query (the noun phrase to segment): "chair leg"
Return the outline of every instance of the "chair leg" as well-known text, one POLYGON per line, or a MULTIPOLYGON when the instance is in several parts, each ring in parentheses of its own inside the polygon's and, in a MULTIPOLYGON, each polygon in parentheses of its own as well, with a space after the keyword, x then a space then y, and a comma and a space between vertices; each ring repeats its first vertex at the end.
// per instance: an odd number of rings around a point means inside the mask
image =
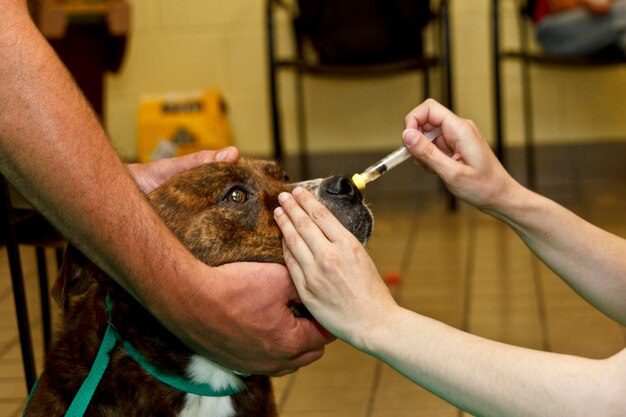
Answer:
POLYGON ((304 94, 304 82, 302 73, 300 70, 296 70, 295 75, 296 109, 297 107, 297 131, 299 143, 300 163, 300 180, 305 180, 309 179, 311 175, 308 148, 308 141, 306 125, 306 114, 304 94))
POLYGON ((447 207, 449 211, 454 212, 456 212, 458 208, 458 205, 456 197, 446 188, 447 203, 447 207))
POLYGON ((445 105, 452 111, 454 111, 452 79, 452 62, 451 39, 449 20, 449 11, 447 2, 442 3, 442 40, 443 62, 443 73, 442 82, 443 96, 445 99, 445 105))
POLYGON ((20 342, 21 351, 25 377, 27 392, 30 392, 35 383, 37 374, 33 350, 33 345, 30 330, 30 325, 23 279, 23 275, 20 263, 19 253, 15 248, 9 249, 10 244, 6 246, 9 253, 9 261, 11 272, 13 290, 20 342))
POLYGON ((524 114, 525 146, 525 157, 527 185, 531 190, 537 190, 537 185, 535 159, 534 134, 533 123, 532 100, 532 91, 530 83, 530 70, 528 62, 524 60, 522 64, 523 101, 524 114))
MULTIPOLYGON (((534 124, 532 106, 532 93, 530 73, 530 63, 524 58, 521 63, 522 67, 522 79, 523 89, 522 94, 524 114, 525 148, 525 156, 527 183, 528 188, 535 191, 537 187, 536 181, 535 162, 534 131, 533 126, 534 124)), ((528 40, 528 28, 524 21, 520 26, 521 49, 526 57, 529 49, 528 40)))
POLYGON ((284 157, 282 145, 282 135, 278 105, 276 78, 275 70, 272 68, 272 74, 270 78, 271 90, 270 98, 271 96, 272 124, 272 135, 274 148, 273 155, 274 159, 280 163, 284 163, 283 158, 284 157))
POLYGON ((495 136, 496 143, 495 148, 495 154, 502 164, 506 167, 503 139, 503 126, 502 103, 501 65, 500 59, 499 20, 499 0, 494 0, 492 4, 492 58, 493 72, 494 110, 495 136))
POLYGON ((37 266, 39 281, 40 300, 44 345, 44 352, 48 352, 51 338, 51 317, 49 295, 49 285, 47 268, 45 250, 43 247, 36 247, 36 254, 37 266))
POLYGON ((63 261, 64 249, 60 248, 56 248, 55 251, 55 256, 57 264, 57 271, 60 269, 63 263, 63 261))
MULTIPOLYGON (((431 97, 431 80, 430 73, 427 67, 422 73, 424 99, 431 97)), ((457 208, 457 204, 455 196, 451 193, 448 190, 442 183, 442 187, 446 195, 447 202, 447 206, 448 210, 454 212, 457 208)), ((444 81, 442 84, 443 91, 441 92, 444 98, 447 98, 448 91, 444 81)), ((449 103, 445 102, 444 101, 444 105, 449 106, 449 103)), ((445 73, 444 76, 445 81, 445 73)))
MULTIPOLYGON (((451 43, 450 36, 449 13, 447 2, 443 2, 441 11, 442 15, 442 49, 443 53, 442 72, 442 78, 441 87, 446 107, 452 111, 454 111, 452 81, 452 66, 451 43)), ((446 188, 445 189, 447 200, 447 207, 449 211, 456 212, 458 207, 457 200, 455 196, 446 188)))
POLYGON ((278 101, 278 83, 277 70, 275 55, 274 32, 274 26, 272 1, 267 1, 266 17, 268 26, 267 35, 267 48, 269 68, 268 70, 269 76, 270 100, 272 123, 272 134, 274 150, 273 155, 274 159, 280 163, 284 163, 283 159, 282 134, 280 120, 280 113, 278 101))
MULTIPOLYGON (((21 264, 18 245, 13 224, 10 214, 5 204, 1 213, 6 232, 6 246, 9 260, 9 264, 16 312, 24 372, 27 392, 30 392, 36 380, 36 367, 34 358, 33 349, 24 284, 24 279, 21 264)), ((10 204, 10 198, 6 181, 2 178, 2 191, 4 194, 4 201, 10 204)))

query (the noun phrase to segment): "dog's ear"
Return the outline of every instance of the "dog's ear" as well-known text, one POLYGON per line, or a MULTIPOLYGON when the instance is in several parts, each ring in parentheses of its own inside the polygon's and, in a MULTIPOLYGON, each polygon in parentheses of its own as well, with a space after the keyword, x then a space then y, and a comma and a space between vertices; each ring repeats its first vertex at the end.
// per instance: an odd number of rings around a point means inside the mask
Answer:
POLYGON ((51 291, 51 295, 60 307, 66 307, 69 296, 74 295, 79 295, 85 293, 91 286, 95 282, 94 277, 94 273, 97 268, 84 254, 70 244, 67 245, 64 256, 63 262, 56 281, 51 291))

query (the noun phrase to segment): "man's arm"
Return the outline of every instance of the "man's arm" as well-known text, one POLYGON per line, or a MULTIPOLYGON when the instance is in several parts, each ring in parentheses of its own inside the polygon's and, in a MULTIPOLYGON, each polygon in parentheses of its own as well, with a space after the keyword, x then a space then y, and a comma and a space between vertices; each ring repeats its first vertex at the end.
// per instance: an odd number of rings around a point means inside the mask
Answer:
MULTIPOLYGON (((0 25, 0 157, 4 175, 19 189, 22 194, 63 232, 73 237, 73 242, 137 297, 145 282, 126 283, 123 277, 136 275, 151 276, 157 271, 138 272, 139 266, 111 261, 130 249, 141 257, 162 252, 161 239, 151 243, 151 248, 133 247, 131 240, 145 240, 152 230, 162 228, 155 213, 151 210, 109 143, 93 112, 76 87, 71 77, 24 12, 23 1, 5 0, 0 25), (109 253, 105 254, 94 245, 85 244, 92 241, 105 242, 109 253), (90 227, 93 222, 100 225, 97 229, 90 227)), ((188 259, 189 255, 175 246, 168 251, 180 251, 180 256, 188 259)))
POLYGON ((0 151, 0 161, 3 173, 33 205, 81 250, 147 307, 165 326, 191 347, 225 366, 247 372, 281 374, 291 371, 320 357, 324 346, 330 339, 308 320, 294 318, 286 304, 297 296, 285 268, 278 265, 234 264, 212 269, 198 261, 171 233, 152 209, 111 146, 97 119, 65 68, 30 19, 24 0, 0 0, 0 151))

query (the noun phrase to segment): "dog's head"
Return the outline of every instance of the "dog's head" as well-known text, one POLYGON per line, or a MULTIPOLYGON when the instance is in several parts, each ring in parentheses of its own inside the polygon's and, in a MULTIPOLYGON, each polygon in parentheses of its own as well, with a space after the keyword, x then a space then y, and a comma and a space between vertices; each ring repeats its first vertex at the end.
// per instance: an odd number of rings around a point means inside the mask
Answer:
MULTIPOLYGON (((273 211, 278 205, 278 195, 284 191, 292 191, 298 184, 310 190, 364 245, 371 234, 373 220, 370 212, 363 202, 362 195, 347 176, 337 176, 298 183, 290 183, 283 170, 275 162, 242 158, 236 164, 222 163, 209 163, 181 173, 152 192, 148 197, 152 205, 181 242, 200 260, 212 266, 241 261, 284 263, 280 231, 273 217, 273 211)), ((69 247, 53 293, 59 304, 64 304, 68 296, 82 294, 92 285, 97 268, 75 249, 69 247)))
MULTIPOLYGON (((235 406, 238 415, 275 415, 269 379, 263 376, 240 378, 228 370, 194 353, 171 333, 136 300, 75 249, 69 247, 56 287, 56 297, 65 307, 64 327, 47 365, 48 373, 43 383, 50 391, 67 389, 65 381, 71 380, 78 388, 84 375, 69 368, 78 363, 77 369, 88 369, 93 359, 77 361, 73 354, 95 353, 102 334, 109 323, 113 325, 119 337, 143 355, 145 362, 164 372, 197 382, 214 386, 246 386, 246 391, 237 399, 203 397, 193 410, 228 409, 235 406)), ((209 265, 219 265, 232 262, 247 261, 283 263, 281 235, 273 216, 281 192, 293 190, 296 184, 289 183, 282 170, 275 163, 242 158, 237 164, 211 163, 181 173, 151 193, 148 197, 152 205, 181 242, 199 259, 209 265)), ((368 239, 372 226, 372 216, 363 203, 361 194, 347 177, 337 176, 300 184, 312 191, 363 243, 368 239)), ((111 354, 111 374, 115 376, 103 392, 117 392, 120 381, 142 381, 144 398, 141 407, 162 406, 161 400, 173 407, 182 408, 188 397, 177 391, 173 394, 146 376, 145 370, 128 362, 121 348, 118 354, 111 354), (159 402, 151 403, 158 396, 159 402)), ((290 305, 294 316, 308 315, 303 306, 290 305)), ((104 394, 99 399, 110 397, 104 394)))
POLYGON ((273 212, 278 204, 277 196, 284 191, 290 191, 298 184, 313 192, 322 203, 364 244, 369 237, 372 226, 372 216, 363 202, 362 196, 350 179, 344 176, 339 176, 296 184, 289 182, 283 170, 274 162, 242 158, 237 164, 219 163, 206 164, 178 175, 149 195, 150 202, 174 233, 192 252, 198 258, 210 266, 239 261, 272 262, 283 263, 281 235, 273 217, 273 212))

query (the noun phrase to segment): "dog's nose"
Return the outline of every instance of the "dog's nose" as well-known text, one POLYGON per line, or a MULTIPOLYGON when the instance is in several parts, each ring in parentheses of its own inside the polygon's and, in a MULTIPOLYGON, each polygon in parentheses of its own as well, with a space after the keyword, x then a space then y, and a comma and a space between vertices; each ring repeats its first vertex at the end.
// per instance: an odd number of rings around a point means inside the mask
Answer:
POLYGON ((325 179, 321 185, 321 192, 333 198, 338 198, 346 200, 352 203, 360 203, 362 200, 362 195, 350 178, 344 175, 338 175, 325 179))

